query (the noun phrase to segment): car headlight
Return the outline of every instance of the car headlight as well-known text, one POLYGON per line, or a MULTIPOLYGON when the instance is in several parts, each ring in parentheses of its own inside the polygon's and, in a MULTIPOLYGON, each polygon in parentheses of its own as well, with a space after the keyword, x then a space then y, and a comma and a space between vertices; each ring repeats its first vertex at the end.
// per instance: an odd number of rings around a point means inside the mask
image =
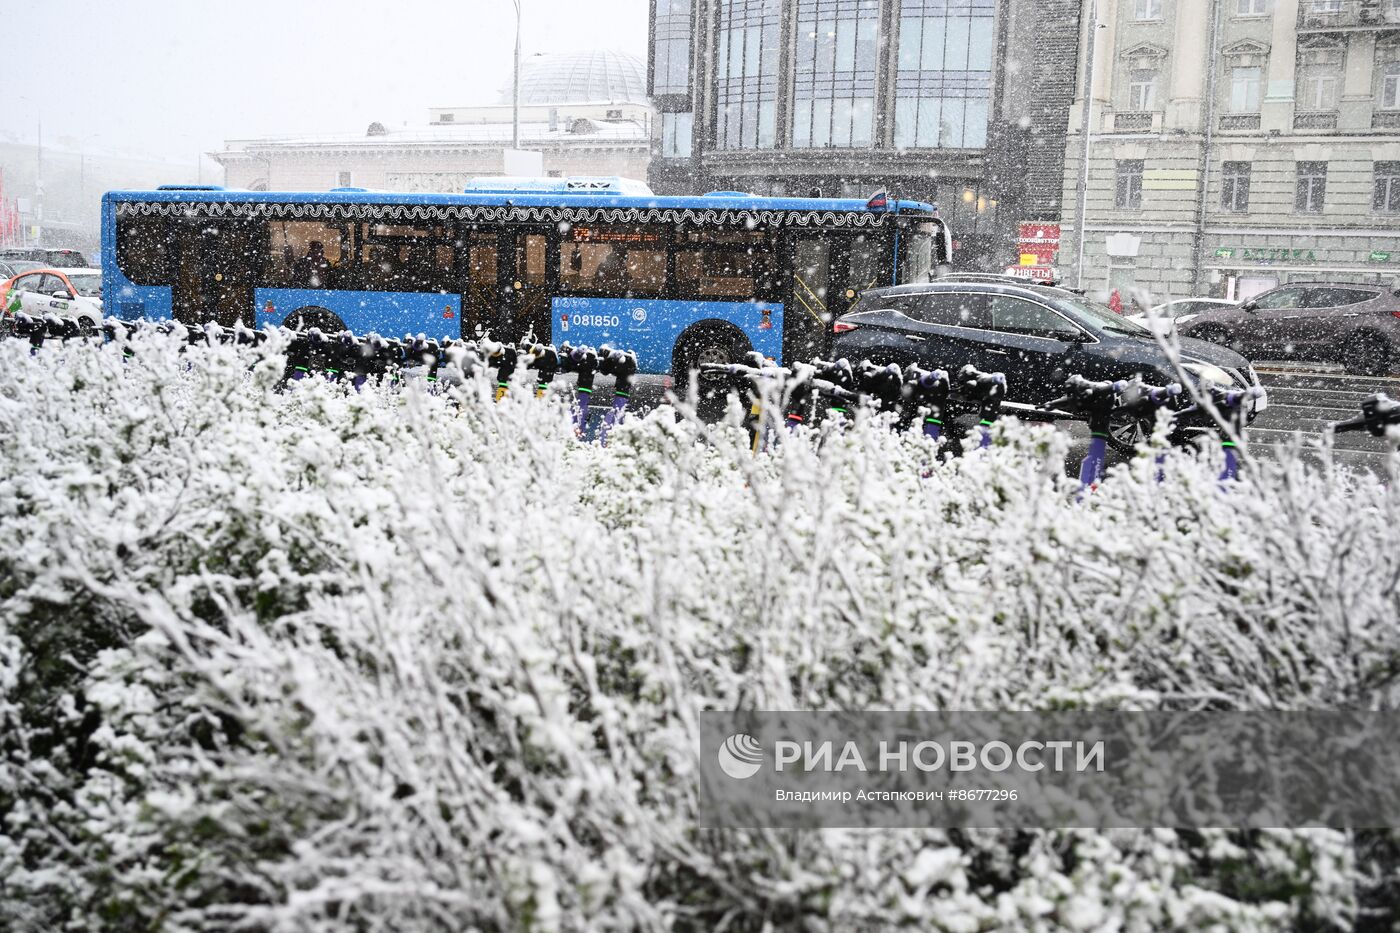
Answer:
POLYGON ((1202 383, 1212 383, 1224 386, 1230 386, 1235 382, 1224 369, 1208 363, 1182 363, 1182 369, 1189 373, 1202 383))

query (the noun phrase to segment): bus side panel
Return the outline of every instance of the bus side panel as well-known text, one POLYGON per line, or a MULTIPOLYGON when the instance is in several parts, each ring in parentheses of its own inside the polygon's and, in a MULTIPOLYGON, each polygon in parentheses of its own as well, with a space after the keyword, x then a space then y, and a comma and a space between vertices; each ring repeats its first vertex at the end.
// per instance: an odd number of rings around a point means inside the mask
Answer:
POLYGON ((385 336, 423 335, 440 339, 460 337, 461 296, 455 294, 336 290, 330 289, 257 288, 253 293, 257 326, 282 325, 296 312, 305 309, 324 308, 337 316, 350 331, 361 335, 373 331, 385 336))
POLYGON ((552 300, 553 318, 552 335, 554 342, 596 346, 605 343, 637 353, 639 372, 655 374, 670 373, 675 342, 687 328, 701 321, 718 320, 732 323, 742 331, 756 351, 782 364, 783 303, 750 301, 724 302, 678 300, 567 297, 552 300))

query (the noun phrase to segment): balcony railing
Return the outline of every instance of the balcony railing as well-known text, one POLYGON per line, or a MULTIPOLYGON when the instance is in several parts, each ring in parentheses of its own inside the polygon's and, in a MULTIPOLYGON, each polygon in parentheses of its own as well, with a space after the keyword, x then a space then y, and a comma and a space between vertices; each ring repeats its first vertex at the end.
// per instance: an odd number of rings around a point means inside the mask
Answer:
POLYGON ((1300 0, 1298 14, 1298 25, 1300 29, 1323 31, 1348 28, 1369 27, 1379 28, 1400 27, 1400 0, 1300 0))
POLYGON ((1393 111, 1374 111, 1372 117, 1372 127, 1378 129, 1400 129, 1400 111, 1391 110, 1393 111))
POLYGON ((1221 131, 1248 131, 1261 129, 1261 115, 1256 113, 1252 114, 1245 113, 1243 114, 1225 114, 1220 116, 1219 127, 1221 131))
POLYGON ((1338 111, 1299 111, 1294 113, 1293 124, 1294 129, 1328 130, 1337 128, 1338 122, 1338 111))
POLYGON ((1150 132, 1153 128, 1154 112, 1147 111, 1114 112, 1114 130, 1121 132, 1150 132))

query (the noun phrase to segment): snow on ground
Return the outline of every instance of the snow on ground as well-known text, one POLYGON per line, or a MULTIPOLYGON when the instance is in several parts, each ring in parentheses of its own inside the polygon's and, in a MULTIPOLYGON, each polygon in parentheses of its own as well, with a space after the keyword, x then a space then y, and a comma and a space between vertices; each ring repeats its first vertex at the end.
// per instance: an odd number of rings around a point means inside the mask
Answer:
POLYGON ((1349 926, 1375 907, 1394 923, 1396 845, 1389 835, 1316 831, 709 831, 696 828, 696 712, 703 709, 1392 708, 1396 699, 1400 501, 1392 487, 1290 458, 1252 466, 1247 481, 1222 491, 1210 456, 1172 455, 1159 485, 1150 455, 1123 466, 1081 503, 1063 470, 1065 438, 1048 428, 1001 426, 994 449, 939 463, 927 441, 862 422, 844 433, 804 434, 755 459, 737 427, 704 428, 666 408, 630 422, 603 448, 574 441, 563 401, 516 391, 494 405, 484 384, 437 396, 414 386, 353 392, 315 380, 282 392, 275 345, 259 363, 227 346, 190 352, 149 334, 126 360, 114 347, 0 345, 0 928, 114 928, 331 930, 582 929, 1258 929, 1349 926))

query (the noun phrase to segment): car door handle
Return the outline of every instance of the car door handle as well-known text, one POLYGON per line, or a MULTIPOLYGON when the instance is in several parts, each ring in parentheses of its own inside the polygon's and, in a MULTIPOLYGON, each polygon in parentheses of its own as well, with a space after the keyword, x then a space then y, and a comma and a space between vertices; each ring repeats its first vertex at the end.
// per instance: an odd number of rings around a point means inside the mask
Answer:
POLYGON ((907 340, 914 342, 924 342, 927 340, 924 337, 912 334, 906 334, 905 336, 907 340))
POLYGON ((997 355, 1005 356, 1009 355, 1009 351, 1000 349, 991 348, 987 348, 986 352, 997 355))

